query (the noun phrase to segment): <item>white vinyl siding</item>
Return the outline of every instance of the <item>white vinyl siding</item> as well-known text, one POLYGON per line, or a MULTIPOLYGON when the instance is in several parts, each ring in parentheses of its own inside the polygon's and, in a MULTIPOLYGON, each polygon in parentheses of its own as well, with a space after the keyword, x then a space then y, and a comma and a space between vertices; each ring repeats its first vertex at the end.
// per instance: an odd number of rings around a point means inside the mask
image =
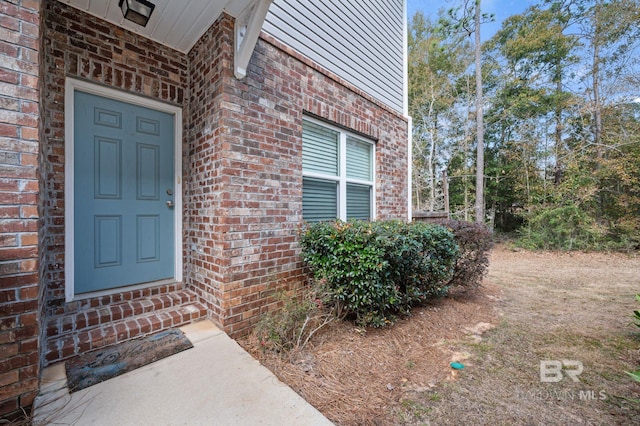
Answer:
POLYGON ((371 220, 374 216, 374 144, 343 130, 318 122, 306 119, 303 122, 303 147, 302 151, 303 161, 303 219, 308 222, 315 222, 339 218, 343 220, 354 219, 371 220))
POLYGON ((328 0, 322 1, 274 0, 270 8, 263 27, 265 31, 310 59, 399 112, 403 112, 404 10, 404 0, 328 0))

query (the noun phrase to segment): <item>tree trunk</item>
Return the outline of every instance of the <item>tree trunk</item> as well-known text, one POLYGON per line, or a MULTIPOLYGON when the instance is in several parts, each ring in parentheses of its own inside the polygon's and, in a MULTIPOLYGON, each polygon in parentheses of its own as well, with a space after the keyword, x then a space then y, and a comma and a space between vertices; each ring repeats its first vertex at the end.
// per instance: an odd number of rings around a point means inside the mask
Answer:
POLYGON ((601 115, 601 109, 599 77, 598 75, 599 71, 598 57, 599 55, 599 47, 597 43, 594 47, 593 79, 594 112, 594 140, 599 158, 602 151, 601 146, 602 122, 601 115))
POLYGON ((484 140, 483 117, 483 103, 482 80, 481 55, 481 39, 480 34, 481 12, 481 0, 476 0, 475 11, 475 56, 476 78, 476 115, 477 137, 476 183, 475 219, 477 223, 484 223, 484 140))
POLYGON ((471 209, 469 197, 470 186, 469 185, 469 176, 471 172, 469 165, 470 148, 469 143, 472 137, 470 129, 471 123, 471 87, 470 76, 467 74, 465 79, 466 83, 466 105, 463 146, 464 158, 463 171, 464 175, 463 179, 464 197, 464 219, 466 222, 470 221, 470 213, 471 209))
MULTIPOLYGON (((555 186, 559 185, 561 181, 563 172, 562 156, 563 152, 562 145, 562 133, 563 129, 562 120, 562 111, 563 109, 561 105, 557 105, 555 111, 555 145, 554 149, 555 153, 555 159, 554 182, 555 186)), ((559 95, 562 91, 562 80, 560 71, 557 71, 556 92, 559 95)), ((557 63, 556 67, 561 67, 557 63)))
POLYGON ((600 53, 600 31, 599 17, 601 2, 597 1, 595 6, 594 15, 595 32, 593 40, 593 66, 592 70, 593 76, 593 84, 594 110, 594 141, 599 159, 602 155, 601 141, 602 129, 601 107, 600 90, 599 69, 600 53))
POLYGON ((445 168, 442 173, 442 181, 444 197, 444 210, 447 214, 447 218, 449 218, 450 207, 449 206, 449 194, 448 181, 447 172, 445 168))
POLYGON ((437 118, 429 130, 430 138, 430 143, 428 159, 428 168, 429 172, 428 176, 429 182, 429 194, 430 198, 429 203, 429 211, 435 211, 436 200, 435 189, 435 162, 436 142, 437 118))

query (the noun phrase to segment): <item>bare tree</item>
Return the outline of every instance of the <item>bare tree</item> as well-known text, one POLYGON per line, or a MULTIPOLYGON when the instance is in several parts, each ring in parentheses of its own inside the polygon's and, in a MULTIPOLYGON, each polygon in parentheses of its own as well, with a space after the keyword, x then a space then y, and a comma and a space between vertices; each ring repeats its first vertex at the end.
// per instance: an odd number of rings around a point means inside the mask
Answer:
POLYGON ((449 9, 447 18, 442 18, 438 21, 445 31, 452 33, 462 33, 469 36, 473 33, 475 37, 474 49, 475 63, 476 93, 476 136, 477 140, 476 165, 476 189, 475 212, 475 219, 477 223, 484 223, 484 139, 482 69, 482 47, 480 30, 481 24, 493 20, 493 16, 482 14, 481 7, 481 0, 463 0, 461 7, 449 9))

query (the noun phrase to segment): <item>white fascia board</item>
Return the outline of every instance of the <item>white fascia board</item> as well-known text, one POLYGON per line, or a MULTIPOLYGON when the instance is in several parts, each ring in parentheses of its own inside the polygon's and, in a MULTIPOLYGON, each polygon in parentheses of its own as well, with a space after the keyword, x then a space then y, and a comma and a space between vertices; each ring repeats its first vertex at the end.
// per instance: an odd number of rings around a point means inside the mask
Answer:
POLYGON ((272 0, 255 0, 252 4, 243 11, 235 20, 234 29, 235 44, 234 55, 234 73, 237 79, 241 79, 245 77, 247 67, 261 31, 272 0))

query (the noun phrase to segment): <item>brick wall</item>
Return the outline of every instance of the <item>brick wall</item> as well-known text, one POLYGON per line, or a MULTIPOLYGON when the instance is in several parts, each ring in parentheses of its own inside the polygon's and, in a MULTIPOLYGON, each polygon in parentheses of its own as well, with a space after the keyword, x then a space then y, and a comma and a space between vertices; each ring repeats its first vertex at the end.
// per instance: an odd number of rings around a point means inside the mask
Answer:
POLYGON ((192 172, 186 190, 187 215, 186 232, 187 268, 186 281, 198 290, 227 332, 241 335, 257 320, 259 315, 272 307, 274 291, 298 288, 305 278, 297 241, 297 233, 302 220, 302 119, 305 112, 361 133, 377 141, 376 157, 377 212, 380 219, 407 218, 407 123, 405 119, 263 33, 251 60, 245 80, 233 78, 232 59, 233 21, 224 16, 199 42, 189 54, 192 93, 189 100, 191 121, 187 135, 189 158, 185 169, 192 172))
MULTIPOLYGON (((377 141, 377 209, 379 218, 406 218, 407 122, 401 116, 265 34, 258 43, 245 79, 236 81, 232 72, 233 20, 228 16, 222 16, 187 55, 145 39, 53 0, 46 0, 43 9, 42 83, 43 133, 40 148, 41 240, 41 263, 45 316, 50 317, 65 313, 64 292, 64 84, 67 75, 184 106, 184 270, 185 283, 193 288, 206 303, 212 317, 232 334, 246 332, 259 316, 274 305, 273 295, 278 290, 293 290, 305 280, 296 236, 302 219, 301 131, 303 114, 308 113, 365 135, 377 141)), ((37 154, 37 134, 33 135, 33 150, 37 154)), ((33 193, 37 192, 38 186, 34 178, 33 193)))
POLYGON ((0 417, 10 416, 18 411, 20 407, 29 408, 38 391, 38 319, 38 194, 39 188, 37 167, 38 161, 39 115, 39 64, 40 2, 33 0, 2 1, 0 5, 0 417))
POLYGON ((187 58, 184 54, 115 26, 57 1, 46 0, 43 13, 44 21, 44 98, 43 102, 45 131, 43 136, 41 173, 42 177, 44 252, 42 261, 44 270, 43 281, 46 287, 46 315, 50 316, 64 313, 65 288, 64 229, 64 86, 66 76, 88 80, 103 85, 182 106, 187 95, 187 58))
POLYGON ((185 284, 192 286, 216 320, 222 315, 222 294, 220 286, 226 280, 225 273, 229 261, 225 257, 226 246, 224 242, 226 219, 220 207, 230 177, 223 174, 223 165, 226 161, 223 151, 223 133, 230 131, 220 125, 221 104, 228 102, 228 95, 223 92, 223 74, 228 72, 233 60, 227 47, 233 23, 227 19, 219 19, 188 54, 189 65, 190 95, 187 104, 185 142, 183 147, 184 159, 184 231, 185 284))
POLYGON ((288 290, 302 282, 302 266, 295 247, 296 231, 300 222, 301 204, 301 153, 297 152, 292 128, 288 117, 281 118, 276 108, 301 116, 301 111, 285 99, 278 98, 275 86, 270 96, 262 92, 255 79, 239 82, 233 75, 233 19, 224 15, 197 44, 189 54, 191 91, 187 140, 188 163, 184 169, 191 171, 186 183, 185 249, 187 265, 185 279, 207 303, 214 316, 227 332, 233 333, 246 329, 260 312, 265 312, 276 290, 288 290))

